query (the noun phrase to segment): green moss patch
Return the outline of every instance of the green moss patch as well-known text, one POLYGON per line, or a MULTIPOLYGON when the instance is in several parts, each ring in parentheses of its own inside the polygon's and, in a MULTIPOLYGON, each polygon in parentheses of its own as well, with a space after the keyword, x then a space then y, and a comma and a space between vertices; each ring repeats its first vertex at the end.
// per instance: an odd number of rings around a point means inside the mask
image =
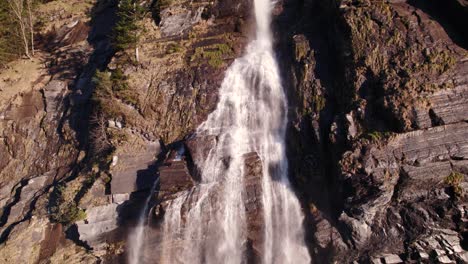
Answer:
POLYGON ((444 183, 450 186, 451 186, 456 197, 460 197, 462 194, 462 189, 460 186, 464 179, 464 175, 458 172, 452 172, 450 175, 445 178, 444 183))
POLYGON ((215 44, 207 46, 202 47, 198 47, 195 49, 195 53, 191 56, 190 61, 191 62, 207 61, 209 65, 215 68, 219 68, 224 64, 224 60, 229 57, 233 55, 233 49, 228 45, 223 43, 221 44, 215 44))

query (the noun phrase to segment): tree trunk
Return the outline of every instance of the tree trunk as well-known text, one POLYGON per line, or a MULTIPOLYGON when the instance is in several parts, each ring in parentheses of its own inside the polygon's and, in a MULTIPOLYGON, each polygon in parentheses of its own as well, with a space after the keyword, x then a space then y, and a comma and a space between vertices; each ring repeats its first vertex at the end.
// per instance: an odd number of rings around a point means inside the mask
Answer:
MULTIPOLYGON (((134 10, 133 11, 133 15, 134 23, 137 23, 137 9, 136 2, 137 1, 133 2, 133 6, 134 10)), ((135 43, 135 58, 137 63, 139 63, 139 54, 138 43, 135 43)), ((138 33, 139 32, 135 31, 135 40, 139 39, 138 38, 138 33)))
POLYGON ((29 24, 30 36, 30 41, 31 53, 33 57, 35 52, 34 45, 34 21, 32 11, 32 0, 27 0, 28 15, 29 21, 28 19, 29 24))
POLYGON ((22 24, 20 25, 21 29, 21 33, 23 40, 25 52, 25 55, 30 59, 32 58, 29 52, 29 44, 28 42, 26 29, 24 24, 22 24))
POLYGON ((23 0, 8 0, 8 3, 11 10, 11 15, 17 20, 18 26, 18 30, 23 43, 25 54, 28 58, 31 58, 29 51, 29 46, 28 35, 29 35, 26 28, 26 22, 24 16, 24 4, 23 0))
POLYGON ((136 62, 139 62, 139 50, 137 46, 135 49, 135 56, 136 62))

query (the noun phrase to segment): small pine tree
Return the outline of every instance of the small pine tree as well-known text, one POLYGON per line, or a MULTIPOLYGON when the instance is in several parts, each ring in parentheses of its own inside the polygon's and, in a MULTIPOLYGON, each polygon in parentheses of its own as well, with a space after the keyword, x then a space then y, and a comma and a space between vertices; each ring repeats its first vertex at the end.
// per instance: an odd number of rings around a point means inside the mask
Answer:
POLYGON ((138 61, 137 47, 137 43, 139 39, 138 33, 139 29, 137 23, 143 16, 144 12, 144 8, 140 6, 136 0, 120 0, 117 13, 118 17, 118 20, 113 30, 113 42, 114 46, 117 51, 121 51, 129 48, 135 49, 135 55, 138 61))
POLYGON ((111 74, 107 71, 101 71, 97 70, 92 80, 96 87, 94 92, 93 97, 94 100, 98 100, 101 98, 107 98, 111 97, 112 93, 112 86, 113 86, 111 78, 111 74))

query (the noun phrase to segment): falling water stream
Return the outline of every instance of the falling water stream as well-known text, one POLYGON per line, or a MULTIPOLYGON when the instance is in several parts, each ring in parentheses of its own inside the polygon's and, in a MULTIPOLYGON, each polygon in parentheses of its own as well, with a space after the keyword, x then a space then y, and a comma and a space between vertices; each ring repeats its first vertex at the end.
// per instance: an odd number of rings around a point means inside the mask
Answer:
POLYGON ((145 200, 144 206, 139 216, 137 224, 134 230, 129 234, 128 241, 130 246, 128 248, 128 262, 131 264, 135 264, 139 263, 140 255, 144 240, 145 223, 147 219, 147 215, 149 208, 150 202, 153 195, 159 182, 159 177, 153 185, 151 189, 149 194, 145 200))
MULTIPOLYGON (((285 151, 285 133, 287 122, 287 104, 273 50, 270 28, 270 14, 273 7, 271 0, 254 0, 257 29, 256 37, 248 46, 244 56, 234 61, 227 71, 219 93, 219 102, 216 109, 197 130, 196 137, 215 138, 213 145, 207 156, 201 158, 203 164, 198 164, 201 172, 201 183, 189 191, 182 193, 168 205, 164 220, 160 259, 158 263, 175 264, 182 263, 205 264, 234 264, 247 263, 247 219, 244 199, 245 191, 245 154, 256 152, 262 164, 261 197, 263 216, 259 216, 263 222, 262 247, 259 251, 261 261, 266 264, 296 264, 311 263, 310 257, 304 242, 303 217, 299 203, 291 189, 287 174, 288 166, 285 151)), ((130 263, 139 263, 137 257, 130 263)))

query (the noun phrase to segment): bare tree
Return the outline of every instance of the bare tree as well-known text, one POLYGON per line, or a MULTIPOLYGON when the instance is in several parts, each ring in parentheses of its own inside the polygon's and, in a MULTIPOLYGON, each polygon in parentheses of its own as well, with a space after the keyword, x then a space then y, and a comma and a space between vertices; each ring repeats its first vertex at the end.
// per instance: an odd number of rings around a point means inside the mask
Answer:
POLYGON ((33 0, 7 0, 11 13, 12 18, 16 22, 17 26, 18 34, 22 42, 25 54, 28 58, 32 58, 34 54, 34 36, 33 23, 34 23, 33 16, 32 5, 33 0))
POLYGON ((100 153, 105 151, 109 148, 110 144, 110 140, 107 134, 107 121, 103 115, 98 113, 99 112, 94 111, 90 118, 90 123, 93 127, 90 132, 90 139, 93 146, 94 153, 100 153))

